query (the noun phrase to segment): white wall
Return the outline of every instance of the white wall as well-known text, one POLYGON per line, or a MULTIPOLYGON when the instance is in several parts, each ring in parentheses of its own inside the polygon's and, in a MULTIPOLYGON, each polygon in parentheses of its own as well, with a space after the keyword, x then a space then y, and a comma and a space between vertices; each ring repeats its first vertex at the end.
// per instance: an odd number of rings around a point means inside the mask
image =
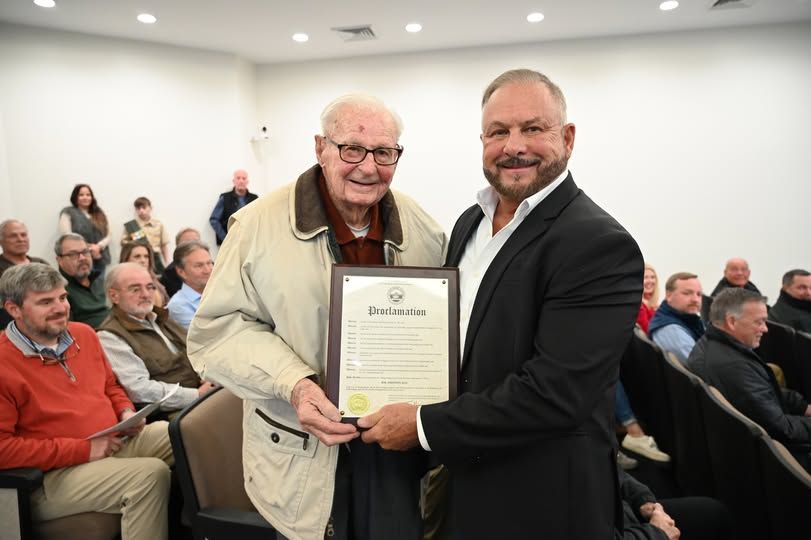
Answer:
POLYGON ((709 292, 720 278, 726 258, 737 256, 749 258, 753 281, 774 300, 783 271, 793 267, 811 267, 811 245, 804 236, 811 224, 807 207, 811 194, 811 140, 808 127, 811 123, 811 25, 803 24, 558 42, 541 44, 263 66, 259 70, 260 115, 273 129, 271 186, 286 183, 313 162, 312 135, 317 129, 318 112, 333 96, 359 89, 380 96, 400 112, 406 127, 401 143, 407 148, 395 178, 395 187, 414 195, 449 231, 459 212, 473 202, 474 192, 484 185, 480 155, 480 94, 491 79, 508 68, 527 67, 542 70, 562 86, 569 102, 569 119, 577 125, 577 139, 570 167, 579 185, 632 232, 647 259, 657 267, 662 282, 671 273, 683 270, 697 271, 709 292))
POLYGON ((481 91, 494 76, 511 67, 528 67, 543 70, 561 85, 569 101, 569 117, 579 128, 571 168, 579 185, 634 233, 647 259, 657 266, 661 277, 684 268, 698 272, 707 290, 714 286, 728 257, 738 255, 749 258, 755 283, 772 298, 777 294, 780 275, 791 266, 811 267, 811 249, 803 234, 811 224, 806 207, 810 196, 811 126, 811 25, 805 24, 583 40, 291 64, 256 66, 227 54, 0 24, 0 219, 13 216, 25 220, 32 234, 32 254, 49 257, 58 215, 76 181, 89 181, 116 229, 130 217, 133 198, 147 194, 172 233, 185 224, 195 226, 213 239, 206 219, 218 193, 228 188, 231 170, 242 165, 250 170, 253 190, 262 193, 291 181, 313 162, 313 138, 322 106, 339 94, 360 89, 380 96, 400 111, 407 127, 401 141, 406 149, 394 186, 415 196, 448 230, 481 186, 479 104, 481 91), (259 145, 247 142, 261 124, 269 127, 270 141, 259 145))
POLYGON ((16 217, 27 222, 32 240, 32 253, 52 259, 52 243, 57 236, 58 211, 69 203, 68 197, 75 182, 89 182, 113 227, 115 259, 123 223, 133 217, 132 201, 143 194, 152 199, 155 217, 163 221, 172 235, 183 226, 195 226, 213 243, 208 217, 219 193, 231 188, 231 171, 240 166, 254 173, 252 187, 264 192, 264 180, 248 141, 255 131, 256 103, 254 65, 227 54, 5 25, 0 25, 0 159, 4 142, 6 163, 0 163, 0 191, 3 195, 3 174, 7 174, 11 204, 2 204, 3 217, 16 217))

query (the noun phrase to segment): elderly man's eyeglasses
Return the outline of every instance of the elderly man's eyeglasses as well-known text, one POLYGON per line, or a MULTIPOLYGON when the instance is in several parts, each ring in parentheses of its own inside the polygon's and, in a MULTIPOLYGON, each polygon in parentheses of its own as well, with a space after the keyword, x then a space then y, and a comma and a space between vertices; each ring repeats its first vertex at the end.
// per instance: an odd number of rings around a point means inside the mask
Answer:
POLYGON ((82 251, 73 251, 64 253, 59 256, 64 257, 70 259, 76 259, 80 257, 80 256, 89 257, 92 255, 90 249, 86 249, 82 251))
MULTIPOLYGON (((150 283, 144 286, 140 285, 130 285, 122 291, 131 294, 140 294, 143 292, 145 292, 153 295, 157 288, 154 284, 150 283)), ((115 289, 121 291, 122 289, 117 288, 115 289)))
POLYGON ((372 153, 374 161, 378 164, 386 166, 396 164, 403 152, 403 148, 399 146, 394 148, 388 147, 381 147, 370 149, 359 145, 345 144, 340 144, 327 137, 323 137, 329 142, 333 144, 338 148, 340 157, 345 163, 356 164, 361 163, 366 157, 368 153, 372 153))

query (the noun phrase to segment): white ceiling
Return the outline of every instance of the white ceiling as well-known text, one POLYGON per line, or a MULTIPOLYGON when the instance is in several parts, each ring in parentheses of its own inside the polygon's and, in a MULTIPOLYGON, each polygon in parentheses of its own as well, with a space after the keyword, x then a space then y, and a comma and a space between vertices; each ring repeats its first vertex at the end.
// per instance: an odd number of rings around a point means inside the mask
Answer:
POLYGON ((31 0, 0 0, 0 21, 43 27, 229 52, 258 63, 292 62, 305 60, 420 51, 473 46, 506 44, 577 38, 699 29, 811 20, 811 0, 740 0, 737 4, 752 6, 709 10, 715 0, 682 0, 679 8, 668 13, 658 10, 659 0, 296 0, 56 0, 57 7, 46 9, 35 6, 31 0), (346 43, 329 28, 371 24, 378 40, 346 43), (149 12, 159 19, 153 26, 136 22, 136 14, 149 12), (410 22, 421 22, 424 30, 417 34, 405 33, 404 26, 410 22), (534 24, 526 22, 526 15, 534 11, 544 12, 545 20, 534 24), (291 35, 297 32, 309 33, 310 41, 302 44, 292 42, 291 35))

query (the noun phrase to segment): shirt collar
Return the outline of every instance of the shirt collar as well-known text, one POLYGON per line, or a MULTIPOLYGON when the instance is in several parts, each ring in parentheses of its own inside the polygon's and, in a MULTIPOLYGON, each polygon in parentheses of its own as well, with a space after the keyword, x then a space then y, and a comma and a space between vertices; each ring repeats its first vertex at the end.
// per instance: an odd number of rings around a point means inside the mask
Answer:
MULTIPOLYGON (((328 221, 332 228, 339 245, 344 245, 355 241, 356 237, 341 216, 339 211, 329 195, 326 185, 325 177, 322 174, 319 179, 318 186, 324 208, 328 221)), ((383 225, 379 210, 379 204, 376 204, 370 208, 370 219, 369 230, 366 235, 366 238, 380 242, 383 240, 383 225)))
POLYGON ((196 300, 200 299, 202 295, 195 290, 189 286, 184 282, 181 288, 181 292, 187 297, 192 300, 196 300))
POLYGON ((30 350, 26 352, 23 350, 24 353, 34 355, 42 355, 43 353, 57 358, 61 357, 74 342, 74 340, 70 333, 66 330, 61 333, 58 339, 56 350, 51 347, 40 344, 34 341, 20 331, 17 327, 15 321, 11 321, 6 328, 7 335, 14 338, 13 341, 19 345, 22 344, 30 350))
MULTIPOLYGON (((564 170, 554 181, 536 193, 524 199, 519 205, 515 212, 515 218, 522 219, 538 206, 543 199, 544 199, 567 178, 569 174, 569 170, 564 170)), ((492 222, 499 200, 498 194, 492 186, 488 185, 477 193, 476 198, 479 205, 487 218, 492 222)))

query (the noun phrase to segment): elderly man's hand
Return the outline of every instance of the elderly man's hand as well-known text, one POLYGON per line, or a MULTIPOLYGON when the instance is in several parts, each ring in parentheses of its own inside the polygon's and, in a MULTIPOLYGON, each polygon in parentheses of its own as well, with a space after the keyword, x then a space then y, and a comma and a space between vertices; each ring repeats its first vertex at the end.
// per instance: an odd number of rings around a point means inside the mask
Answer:
POLYGON ((328 399, 321 388, 310 379, 305 378, 296 383, 291 394, 291 403, 296 410, 299 421, 303 429, 317 437, 320 441, 328 446, 344 443, 356 438, 359 434, 354 425, 341 423, 341 417, 338 410, 328 399))
POLYGON ((386 405, 377 412, 359 419, 357 424, 361 428, 369 428, 362 435, 363 442, 368 443, 378 442, 382 448, 389 450, 407 450, 419 444, 416 420, 417 414, 417 405, 403 403, 386 405))

